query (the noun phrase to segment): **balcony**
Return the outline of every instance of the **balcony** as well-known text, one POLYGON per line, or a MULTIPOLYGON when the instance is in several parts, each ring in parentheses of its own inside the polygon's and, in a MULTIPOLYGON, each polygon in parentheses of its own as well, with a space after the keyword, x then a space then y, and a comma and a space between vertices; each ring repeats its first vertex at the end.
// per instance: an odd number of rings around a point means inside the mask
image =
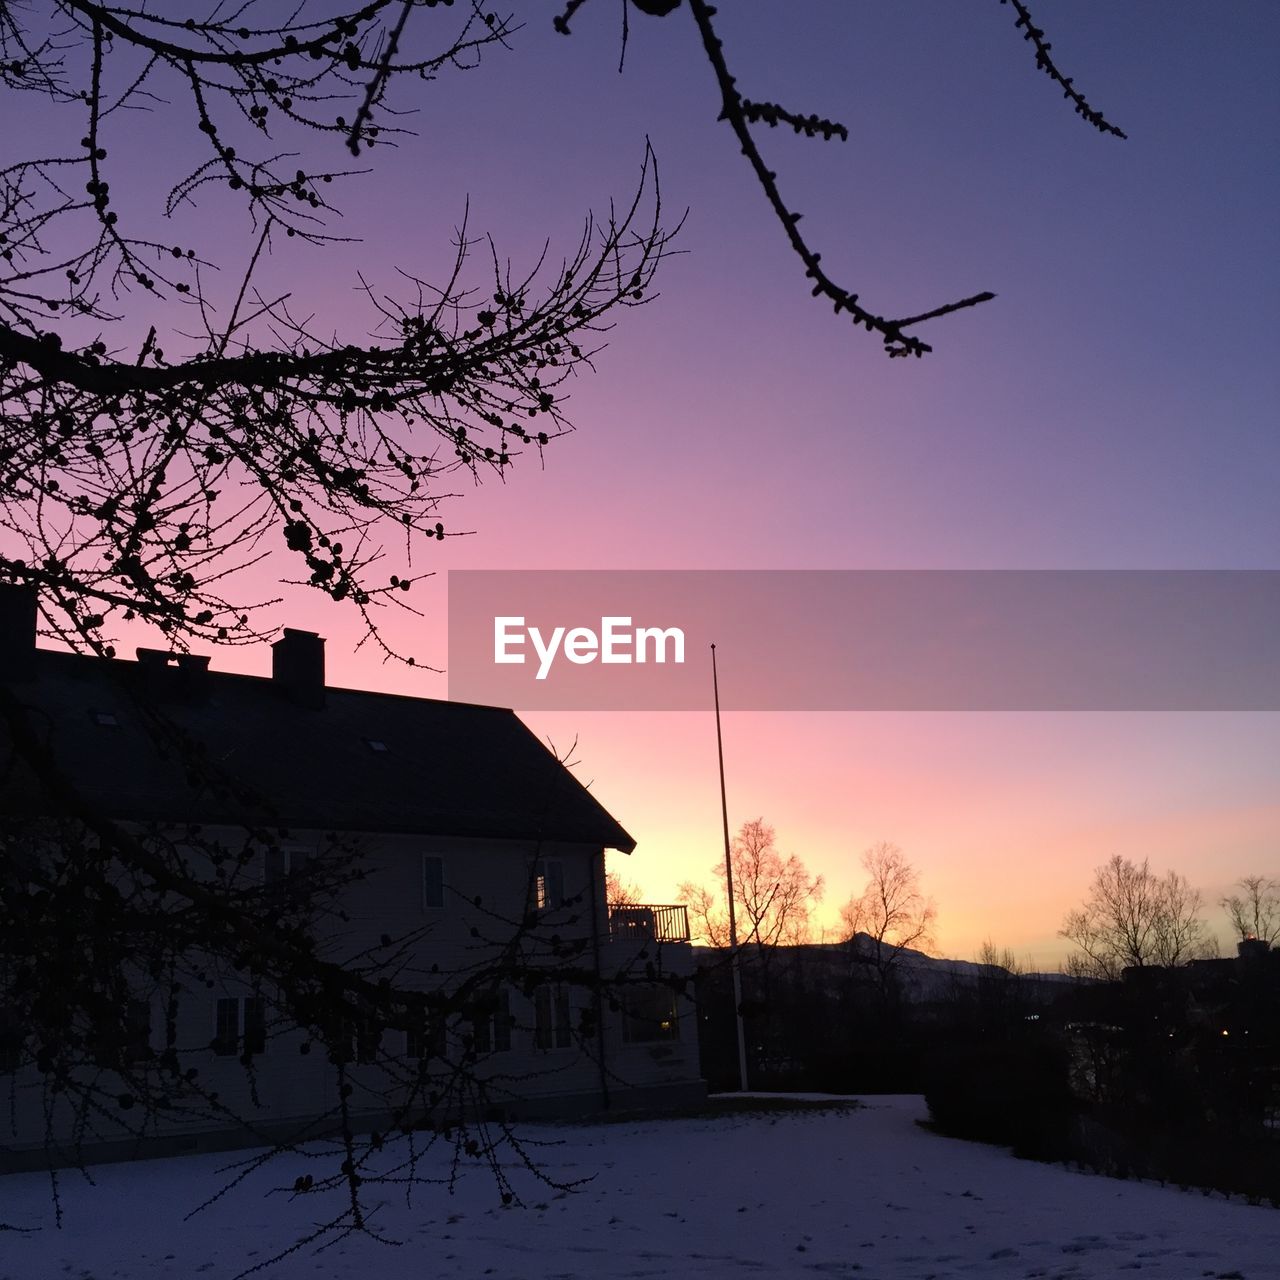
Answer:
POLYGON ((689 942, 690 936, 686 905, 619 904, 615 903, 608 906, 608 934, 610 939, 665 942, 689 942))

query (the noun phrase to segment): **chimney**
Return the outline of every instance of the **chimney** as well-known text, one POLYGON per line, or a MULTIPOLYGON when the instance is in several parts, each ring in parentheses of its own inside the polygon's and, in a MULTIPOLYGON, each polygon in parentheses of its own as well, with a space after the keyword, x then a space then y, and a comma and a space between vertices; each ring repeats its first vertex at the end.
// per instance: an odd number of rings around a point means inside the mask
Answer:
POLYGON ((272 677, 282 693, 297 705, 317 709, 325 706, 325 676, 324 639, 315 633, 285 627, 282 638, 272 644, 273 658, 272 677))
POLYGON ((151 696, 193 703, 201 703, 207 700, 208 688, 207 676, 210 660, 208 656, 172 652, 138 647, 136 653, 143 686, 151 696))
POLYGON ((10 682, 34 677, 36 643, 37 613, 37 593, 33 586, 22 584, 0 584, 0 678, 10 682))

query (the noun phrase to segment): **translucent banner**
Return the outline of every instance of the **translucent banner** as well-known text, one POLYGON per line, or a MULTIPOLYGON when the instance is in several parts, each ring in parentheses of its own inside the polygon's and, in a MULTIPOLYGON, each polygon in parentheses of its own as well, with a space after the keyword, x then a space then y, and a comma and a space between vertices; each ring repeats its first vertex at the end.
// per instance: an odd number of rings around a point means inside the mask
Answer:
POLYGON ((533 710, 688 710, 711 705, 710 645, 716 642, 722 706, 728 710, 1280 710, 1280 571, 1224 570, 1112 571, 462 571, 449 573, 449 698, 533 710))

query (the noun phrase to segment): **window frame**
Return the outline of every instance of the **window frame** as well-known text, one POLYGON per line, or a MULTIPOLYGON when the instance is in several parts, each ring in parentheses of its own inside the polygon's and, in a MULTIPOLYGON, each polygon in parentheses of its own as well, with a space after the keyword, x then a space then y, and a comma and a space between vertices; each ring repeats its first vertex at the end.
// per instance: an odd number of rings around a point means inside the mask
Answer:
POLYGON ((125 1060, 129 1062, 138 1062, 147 1060, 154 1055, 151 1044, 152 1018, 151 1001, 138 998, 130 998, 126 1005, 124 1020, 125 1040, 125 1060))
POLYGON ((446 859, 442 854, 423 850, 420 856, 419 882, 422 910, 428 912, 439 912, 444 910, 447 885, 446 870, 446 859), (437 891, 438 901, 434 902, 430 900, 433 895, 428 891, 428 867, 431 863, 438 867, 438 884, 431 886, 437 891))
POLYGON ((407 1058, 420 1060, 445 1059, 448 1053, 448 1031, 447 1020, 441 1011, 429 1009, 423 1011, 422 1016, 417 1025, 405 1030, 405 1054, 407 1058))
POLYGON ((209 1047, 219 1057, 251 1057, 264 1055, 268 1047, 266 999, 258 995, 242 996, 220 996, 214 1002, 214 1035, 209 1047))
POLYGON ((243 1054, 250 1056, 265 1055, 267 1043, 267 1012, 265 999, 260 996, 247 996, 242 999, 241 1014, 241 1037, 243 1054))
POLYGON ((384 1034, 384 1029, 376 1017, 363 1017, 355 1020, 353 1028, 354 1036, 354 1052, 351 1060, 357 1065, 375 1065, 378 1061, 384 1034))
POLYGON ((559 910, 566 905, 567 896, 565 892, 564 859, 556 857, 537 857, 534 862, 531 888, 533 909, 539 914, 559 910))
POLYGON ((214 1034, 210 1046, 215 1055, 222 1057, 233 1057, 238 1054, 240 1038, 240 997, 217 997, 214 1006, 214 1034))
POLYGON ((468 1020, 471 1027, 473 1053, 478 1057, 508 1052, 512 1049, 512 1031, 514 1022, 510 1009, 510 991, 503 987, 492 993, 494 1007, 472 1013, 468 1020))
POLYGON ((316 856, 314 847, 303 844, 287 844, 264 847, 262 858, 262 883, 266 886, 276 886, 285 885, 305 871, 316 856), (281 867, 277 874, 272 874, 272 864, 273 855, 281 858, 281 867))
POLYGON ((572 1005, 568 984, 560 982, 542 984, 534 990, 534 1047, 543 1053, 573 1048, 572 1005))
POLYGON ((0 1006, 0 1074, 12 1074, 21 1067, 25 1048, 26 1037, 15 1010, 9 1006, 0 1006))

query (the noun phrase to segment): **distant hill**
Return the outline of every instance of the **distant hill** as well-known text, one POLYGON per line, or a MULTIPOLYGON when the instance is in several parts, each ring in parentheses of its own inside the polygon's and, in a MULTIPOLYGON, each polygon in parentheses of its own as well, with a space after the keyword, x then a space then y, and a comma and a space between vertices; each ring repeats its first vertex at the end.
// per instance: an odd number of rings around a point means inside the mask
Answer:
MULTIPOLYGON (((922 1001, 944 999, 958 987, 975 987, 982 982, 1015 981, 1034 985, 1071 983, 1077 980, 1063 973, 1014 973, 1004 967, 971 961, 932 956, 912 948, 894 948, 885 946, 886 956, 892 955, 892 964, 903 994, 912 999, 922 1001)), ((873 936, 860 932, 848 941, 839 943, 817 943, 772 948, 773 961, 781 968, 800 963, 808 969, 825 971, 831 981, 841 981, 875 966, 878 946, 873 936)), ((723 962, 728 949, 694 946, 695 963, 708 966, 723 962)), ((743 962, 752 963, 755 949, 750 943, 742 947, 743 962)))

